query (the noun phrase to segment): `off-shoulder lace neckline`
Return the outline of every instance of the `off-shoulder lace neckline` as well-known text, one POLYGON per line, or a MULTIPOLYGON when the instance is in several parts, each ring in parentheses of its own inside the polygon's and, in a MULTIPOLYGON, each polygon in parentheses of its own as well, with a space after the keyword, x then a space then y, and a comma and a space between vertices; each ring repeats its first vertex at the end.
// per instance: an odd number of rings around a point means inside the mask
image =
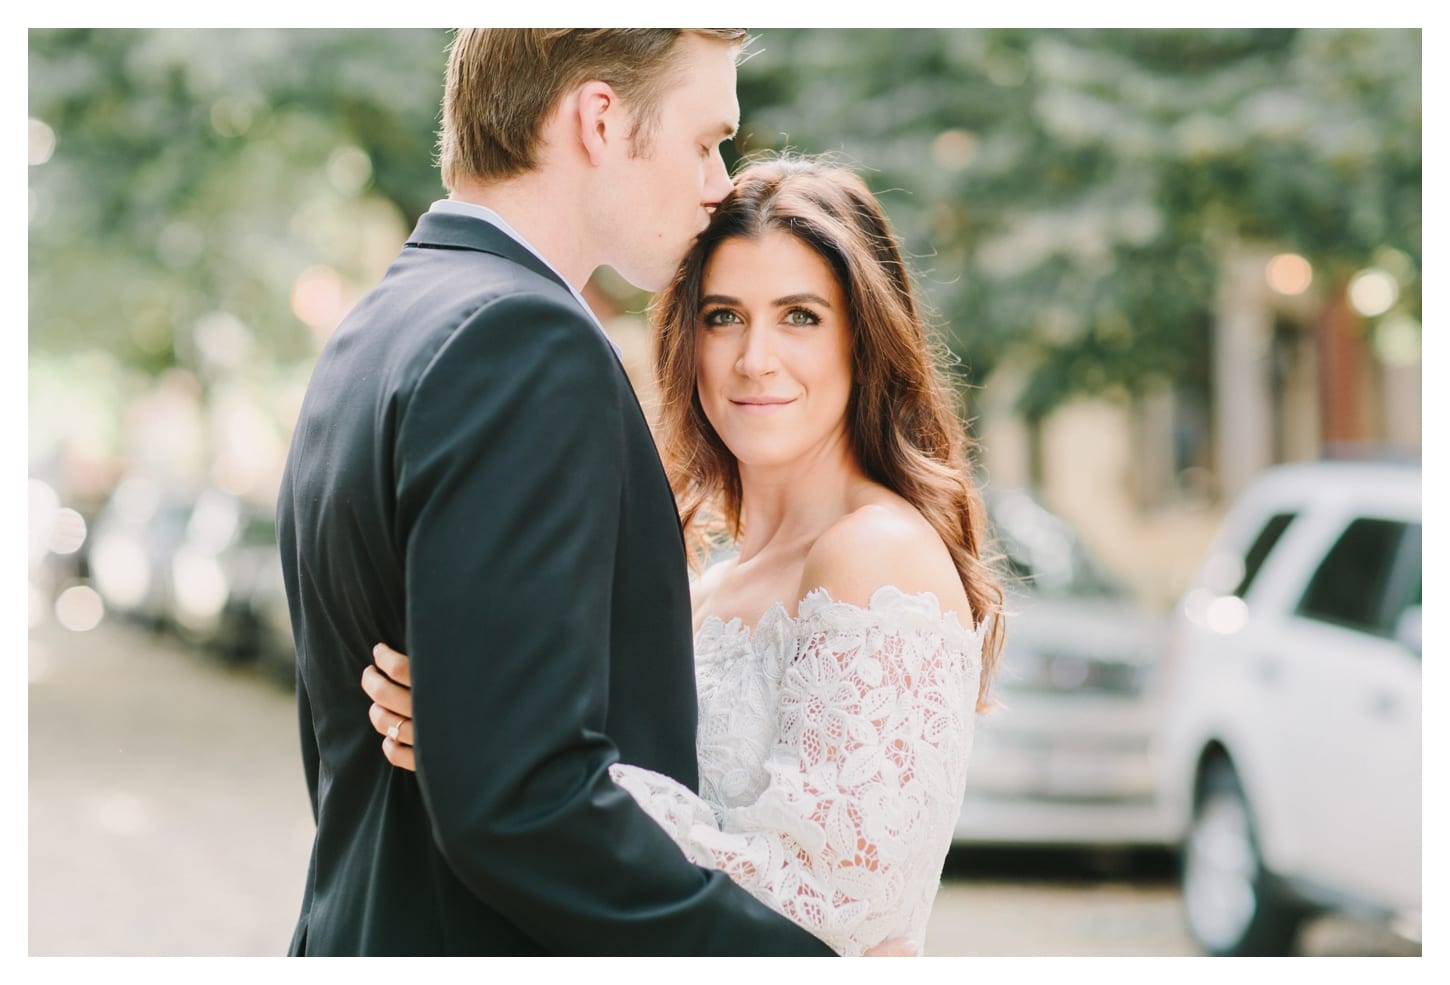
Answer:
POLYGON ((847 601, 833 599, 824 587, 814 588, 799 601, 796 616, 792 617, 783 602, 773 603, 751 627, 739 616, 727 620, 715 615, 706 616, 695 635, 744 637, 748 641, 760 636, 764 630, 778 623, 797 626, 826 614, 837 617, 837 621, 847 626, 865 625, 885 615, 906 617, 907 622, 920 626, 924 622, 942 630, 949 644, 965 648, 980 635, 980 626, 964 627, 955 610, 943 612, 938 597, 930 591, 907 593, 893 585, 884 585, 873 591, 865 606, 847 601))

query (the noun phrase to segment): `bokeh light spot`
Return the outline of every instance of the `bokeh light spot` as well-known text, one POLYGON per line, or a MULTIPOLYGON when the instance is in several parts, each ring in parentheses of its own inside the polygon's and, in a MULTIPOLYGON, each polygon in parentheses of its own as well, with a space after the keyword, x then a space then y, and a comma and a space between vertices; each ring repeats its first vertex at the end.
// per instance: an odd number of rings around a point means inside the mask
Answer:
POLYGON ((1390 309, 1398 299, 1399 293, 1398 285, 1393 277, 1385 271, 1377 268, 1367 268, 1354 276, 1349 283, 1348 292, 1351 303, 1360 314, 1370 318, 1381 315, 1390 309))
POLYGON ((1266 279, 1270 287, 1278 293, 1291 296, 1301 294, 1306 291, 1312 282, 1312 267, 1304 257, 1294 254, 1279 254, 1269 261, 1266 268, 1266 279))
POLYGON ((940 166, 949 171, 961 171, 969 165, 975 156, 978 142, 976 137, 967 131, 959 129, 951 129, 940 133, 933 142, 932 149, 933 158, 940 166))
POLYGON ((56 144, 56 137, 52 128, 41 120, 30 118, 28 128, 28 160, 31 167, 43 164, 50 160, 54 152, 56 144))
POLYGON ((1235 596, 1221 596, 1210 603, 1205 614, 1205 621, 1210 629, 1222 635, 1232 635, 1243 629, 1248 620, 1248 608, 1243 600, 1235 596))
POLYGON ((104 604, 99 594, 88 585, 76 585, 67 589, 58 596, 55 605, 56 620, 65 628, 77 632, 86 632, 95 628, 102 620, 105 610, 104 604))
POLYGON ((330 155, 326 168, 329 180, 339 191, 349 195, 357 194, 365 188, 372 176, 373 171, 370 158, 363 150, 353 146, 346 146, 337 149, 330 155))

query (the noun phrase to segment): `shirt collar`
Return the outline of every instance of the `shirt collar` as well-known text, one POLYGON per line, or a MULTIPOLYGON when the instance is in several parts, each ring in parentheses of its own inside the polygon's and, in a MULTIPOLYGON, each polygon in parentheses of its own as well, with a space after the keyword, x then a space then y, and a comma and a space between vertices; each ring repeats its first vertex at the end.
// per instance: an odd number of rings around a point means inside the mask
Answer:
POLYGON ((521 245, 548 267, 570 291, 584 312, 604 337, 616 354, 622 358, 622 353, 619 347, 604 329, 598 317, 578 290, 526 239, 494 210, 478 204, 450 199, 434 201, 429 210, 431 212, 470 216, 492 224, 521 245))

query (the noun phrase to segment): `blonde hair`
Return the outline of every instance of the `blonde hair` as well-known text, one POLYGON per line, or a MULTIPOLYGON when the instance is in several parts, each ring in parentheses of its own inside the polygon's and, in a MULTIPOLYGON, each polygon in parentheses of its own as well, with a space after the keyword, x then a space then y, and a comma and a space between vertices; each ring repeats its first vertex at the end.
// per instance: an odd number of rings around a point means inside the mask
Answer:
POLYGON ((846 413, 853 450, 869 478, 904 497, 929 521, 948 548, 978 624, 989 622, 978 701, 983 708, 1003 637, 1002 589, 983 553, 986 531, 984 508, 968 462, 969 441, 956 410, 956 397, 943 368, 946 347, 929 336, 904 262, 880 205, 857 174, 822 159, 782 154, 750 165, 736 177, 733 191, 718 205, 709 228, 700 236, 652 310, 661 448, 696 566, 721 528, 731 540, 740 535, 741 490, 738 464, 706 418, 696 387, 696 345, 704 271, 715 250, 729 238, 756 240, 770 230, 789 234, 821 256, 831 267, 846 297, 852 336, 852 363, 856 381, 846 413))
POLYGON ((567 90, 594 79, 608 83, 635 114, 631 139, 636 154, 645 154, 665 90, 676 81, 680 38, 687 33, 743 47, 747 40, 745 29, 469 29, 459 29, 449 47, 438 147, 442 182, 450 191, 464 176, 493 181, 524 173, 535 168, 545 118, 567 90))

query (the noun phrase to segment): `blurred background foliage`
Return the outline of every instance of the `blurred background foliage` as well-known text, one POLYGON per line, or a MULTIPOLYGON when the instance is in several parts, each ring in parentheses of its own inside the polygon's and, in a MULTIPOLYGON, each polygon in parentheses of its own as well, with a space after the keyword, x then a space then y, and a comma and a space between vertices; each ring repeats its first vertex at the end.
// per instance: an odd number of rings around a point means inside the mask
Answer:
MULTIPOLYGON (((1238 239, 1266 240, 1306 258, 1331 293, 1369 264, 1391 270, 1401 286, 1397 309, 1420 321, 1421 33, 1417 30, 1087 30, 767 29, 739 71, 743 124, 732 155, 782 147, 833 153, 862 168, 887 207, 969 381, 980 384, 1007 358, 1030 369, 1015 410, 1033 422, 1074 396, 1138 392, 1167 381, 1181 394, 1205 390, 1219 250, 1238 239)), ((180 403, 206 410, 246 394, 271 455, 286 435, 317 347, 348 306, 376 279, 417 217, 442 191, 432 160, 448 31, 434 30, 32 30, 29 37, 30 185, 29 253, 32 462, 60 449, 134 458, 122 409, 161 380, 180 403)), ((605 275, 599 286, 633 311, 646 304, 605 275)), ((203 422, 196 455, 225 440, 203 422)))
MULTIPOLYGON (((770 31, 742 72, 741 97, 751 146, 788 142, 807 150, 838 149, 870 169, 971 374, 980 383, 1005 355, 1021 356, 1034 369, 1018 410, 1038 420, 1067 399, 1119 387, 1133 394, 1165 378, 1202 391, 1218 249, 1231 239, 1265 239, 1304 257, 1331 282, 1345 280, 1387 246, 1400 252, 1416 272, 1420 264, 1420 38, 1415 31, 1236 30, 981 30, 821 31, 770 31)), ((1407 298, 1418 321, 1418 280, 1407 298)))

